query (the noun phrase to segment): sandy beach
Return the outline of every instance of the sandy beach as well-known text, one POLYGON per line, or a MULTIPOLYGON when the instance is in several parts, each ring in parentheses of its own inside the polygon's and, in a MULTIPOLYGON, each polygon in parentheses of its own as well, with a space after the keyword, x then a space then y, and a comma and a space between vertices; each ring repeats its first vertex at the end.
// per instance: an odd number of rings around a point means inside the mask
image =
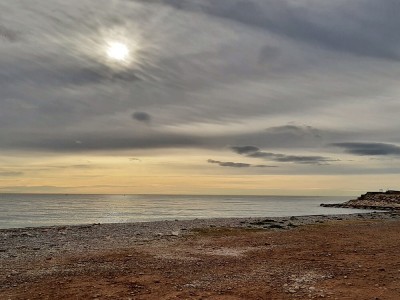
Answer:
POLYGON ((400 299, 400 258, 398 254, 399 245, 400 217, 398 213, 385 212, 347 215, 316 216, 276 218, 216 219, 120 224, 98 224, 79 226, 47 227, 0 230, 0 299, 317 299, 321 298, 338 299, 400 299))

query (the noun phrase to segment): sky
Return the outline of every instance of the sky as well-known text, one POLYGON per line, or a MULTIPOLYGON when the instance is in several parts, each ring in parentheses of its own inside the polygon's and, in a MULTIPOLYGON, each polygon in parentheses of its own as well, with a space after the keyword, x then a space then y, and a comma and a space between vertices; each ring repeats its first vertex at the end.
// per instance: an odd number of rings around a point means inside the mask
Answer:
POLYGON ((217 0, 54 0, 0 1, 0 158, 0 193, 95 193, 186 194, 319 195, 357 195, 370 190, 399 189, 400 159, 400 84, 399 0, 217 0))

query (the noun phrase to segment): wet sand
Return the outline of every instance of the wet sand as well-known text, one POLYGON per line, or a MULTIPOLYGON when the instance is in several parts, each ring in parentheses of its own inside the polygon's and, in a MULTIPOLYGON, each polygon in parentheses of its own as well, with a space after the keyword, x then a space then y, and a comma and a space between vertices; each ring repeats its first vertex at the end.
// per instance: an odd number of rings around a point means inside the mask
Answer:
POLYGON ((276 218, 217 219, 121 224, 98 224, 79 226, 49 227, 0 230, 0 299, 320 299, 400 299, 400 214, 387 212, 349 215, 316 216, 276 218))

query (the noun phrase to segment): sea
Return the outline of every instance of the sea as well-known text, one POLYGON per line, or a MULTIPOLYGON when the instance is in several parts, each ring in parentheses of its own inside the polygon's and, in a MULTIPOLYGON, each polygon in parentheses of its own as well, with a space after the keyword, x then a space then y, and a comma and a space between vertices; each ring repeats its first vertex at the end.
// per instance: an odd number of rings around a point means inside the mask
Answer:
POLYGON ((0 194, 0 229, 61 225, 73 225, 103 223, 141 222, 167 220, 184 220, 200 218, 256 217, 298 216, 305 215, 338 214, 349 214, 359 212, 361 210, 336 208, 325 208, 320 206, 321 203, 340 203, 348 200, 352 197, 285 196, 235 196, 193 195, 105 195, 51 194, 0 194))

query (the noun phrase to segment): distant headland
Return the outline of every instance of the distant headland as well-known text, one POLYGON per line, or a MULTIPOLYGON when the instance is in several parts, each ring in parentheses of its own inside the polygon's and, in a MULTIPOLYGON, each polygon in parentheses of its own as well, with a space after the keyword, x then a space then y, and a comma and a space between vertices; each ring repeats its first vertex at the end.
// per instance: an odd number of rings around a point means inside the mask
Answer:
POLYGON ((368 192, 360 196, 356 199, 350 200, 346 202, 337 204, 320 204, 324 207, 349 208, 367 209, 384 210, 396 210, 400 211, 400 191, 393 190, 389 190, 385 192, 368 192))

